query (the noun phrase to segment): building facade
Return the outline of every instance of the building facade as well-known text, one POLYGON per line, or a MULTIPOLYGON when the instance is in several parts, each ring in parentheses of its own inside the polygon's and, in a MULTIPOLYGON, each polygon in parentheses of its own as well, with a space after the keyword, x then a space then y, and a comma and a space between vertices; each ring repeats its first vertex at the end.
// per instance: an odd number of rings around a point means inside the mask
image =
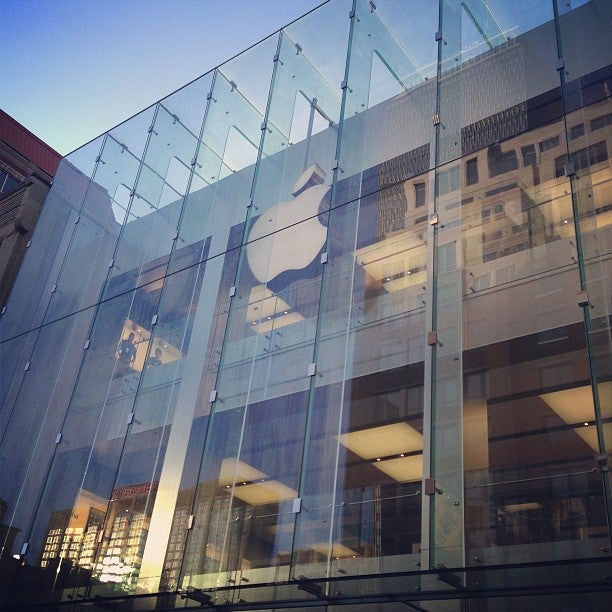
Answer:
POLYGON ((611 4, 606 0, 440 0, 333 0, 69 155, 61 162, 12 296, 2 314, 2 519, 4 595, 7 606, 65 610, 221 608, 227 610, 303 608, 373 610, 603 610, 612 595, 610 450, 612 446, 612 203, 611 4))
POLYGON ((61 158, 59 154, 16 121, 0 109, 0 308, 5 305, 25 254, 52 179, 61 158))

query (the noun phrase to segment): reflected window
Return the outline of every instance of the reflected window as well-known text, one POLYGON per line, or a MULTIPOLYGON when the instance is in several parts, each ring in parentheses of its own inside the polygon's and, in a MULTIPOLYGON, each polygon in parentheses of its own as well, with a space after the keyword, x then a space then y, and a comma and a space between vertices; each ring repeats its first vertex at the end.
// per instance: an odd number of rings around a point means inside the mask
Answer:
POLYGON ((441 196, 448 193, 458 190, 460 187, 460 166, 457 165, 447 170, 442 171, 438 174, 437 189, 437 196, 441 196))
POLYGON ((580 124, 571 127, 570 130, 570 140, 574 140, 584 135, 585 133, 585 128, 584 123, 580 123, 580 124))
POLYGON ((426 202, 425 189, 425 182, 414 183, 415 201, 415 207, 420 207, 424 206, 426 202))
POLYGON ((523 167, 533 166, 533 167, 537 166, 537 158, 535 149, 535 145, 529 145, 527 146, 521 147, 521 151, 523 163, 523 167))
MULTIPOLYGON (((603 162, 608 160, 608 154, 606 141, 600 141, 591 146, 580 149, 570 154, 570 161, 573 165, 576 172, 585 169, 594 164, 603 162)), ((560 156, 555 159, 555 177, 558 178, 565 175, 566 156, 560 156)))
POLYGON ((599 129, 603 128, 609 125, 612 125, 612 112, 605 115, 591 120, 591 131, 595 131, 599 129))
POLYGON ((538 145, 539 150, 541 153, 557 147, 559 144, 559 135, 552 137, 539 142, 538 145))
POLYGON ((478 183, 478 158, 473 158, 466 161, 466 185, 472 185, 478 183))
POLYGON ((501 146, 498 144, 489 146, 488 153, 489 176, 492 178, 505 173, 516 170, 518 167, 518 163, 515 149, 504 152, 501 151, 501 146))

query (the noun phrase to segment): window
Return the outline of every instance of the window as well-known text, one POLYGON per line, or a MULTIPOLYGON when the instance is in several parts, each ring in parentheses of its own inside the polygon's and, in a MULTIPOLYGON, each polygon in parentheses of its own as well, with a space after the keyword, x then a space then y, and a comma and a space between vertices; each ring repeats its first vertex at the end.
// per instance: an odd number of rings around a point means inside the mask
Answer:
POLYGON ((19 185, 20 185, 21 181, 13 177, 3 170, 0 169, 0 194, 5 194, 12 190, 19 185))
MULTIPOLYGON (((589 147, 582 148, 570 154, 569 158, 574 167, 575 172, 586 169, 591 165, 608 160, 608 154, 606 141, 600 141, 589 147)), ((555 178, 563 176, 565 172, 564 170, 567 162, 566 156, 560 156, 555 159, 555 178)))
POLYGON ((607 113, 609 114, 593 119, 591 122, 591 131, 597 130, 607 126, 608 125, 612 125, 612 113, 607 113))
POLYGON ((584 135, 585 133, 585 128, 584 123, 580 123, 580 124, 571 127, 570 130, 570 140, 574 140, 584 135))
POLYGON ((539 151, 542 152, 552 149, 559 146, 559 135, 543 140, 538 143, 539 151))
POLYGON ((521 151, 523 163, 523 167, 533 166, 537 166, 537 158, 535 149, 535 145, 530 145, 521 147, 521 151))
POLYGON ((415 207, 420 207, 424 206, 426 202, 425 191, 425 182, 414 183, 415 201, 415 207))
POLYGON ((504 217, 505 216, 503 203, 496 203, 492 208, 492 210, 494 214, 496 219, 499 219, 504 217))
POLYGON ((447 170, 441 171, 437 176, 437 197, 457 190, 460 188, 460 169, 459 164, 447 170))
POLYGON ((466 161, 466 185, 470 185, 478 183, 478 158, 473 158, 466 161))
POLYGON ((503 153, 499 144, 489 146, 488 155, 489 173, 490 179, 502 174, 518 169, 518 163, 516 153, 514 149, 503 153))

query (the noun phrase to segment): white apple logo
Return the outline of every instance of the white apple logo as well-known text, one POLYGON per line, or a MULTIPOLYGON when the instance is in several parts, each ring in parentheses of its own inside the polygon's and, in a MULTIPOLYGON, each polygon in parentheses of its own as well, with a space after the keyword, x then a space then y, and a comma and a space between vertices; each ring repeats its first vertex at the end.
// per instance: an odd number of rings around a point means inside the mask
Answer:
POLYGON ((271 281, 284 271, 299 270, 307 267, 316 257, 326 240, 327 234, 327 227, 321 223, 318 215, 322 203, 326 200, 330 187, 323 184, 325 173, 318 165, 314 164, 304 171, 297 180, 293 188, 294 200, 287 202, 281 202, 267 209, 254 224, 250 232, 247 247, 247 259, 252 272, 256 279, 262 283, 271 281))

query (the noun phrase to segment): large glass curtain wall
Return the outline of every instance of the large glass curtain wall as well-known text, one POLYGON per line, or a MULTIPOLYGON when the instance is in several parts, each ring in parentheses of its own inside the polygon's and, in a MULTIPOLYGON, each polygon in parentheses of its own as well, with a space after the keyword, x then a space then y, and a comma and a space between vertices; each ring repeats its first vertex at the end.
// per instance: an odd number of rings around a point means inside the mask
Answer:
POLYGON ((612 440, 611 292, 612 204, 611 6, 606 0, 440 0, 333 0, 63 159, 10 300, 2 312, 2 569, 12 582, 11 601, 20 603, 202 589, 215 601, 243 602, 340 597, 372 597, 399 590, 437 594, 502 584, 510 589, 543 579, 539 573, 498 573, 505 564, 609 559, 611 487, 607 466, 612 440))

